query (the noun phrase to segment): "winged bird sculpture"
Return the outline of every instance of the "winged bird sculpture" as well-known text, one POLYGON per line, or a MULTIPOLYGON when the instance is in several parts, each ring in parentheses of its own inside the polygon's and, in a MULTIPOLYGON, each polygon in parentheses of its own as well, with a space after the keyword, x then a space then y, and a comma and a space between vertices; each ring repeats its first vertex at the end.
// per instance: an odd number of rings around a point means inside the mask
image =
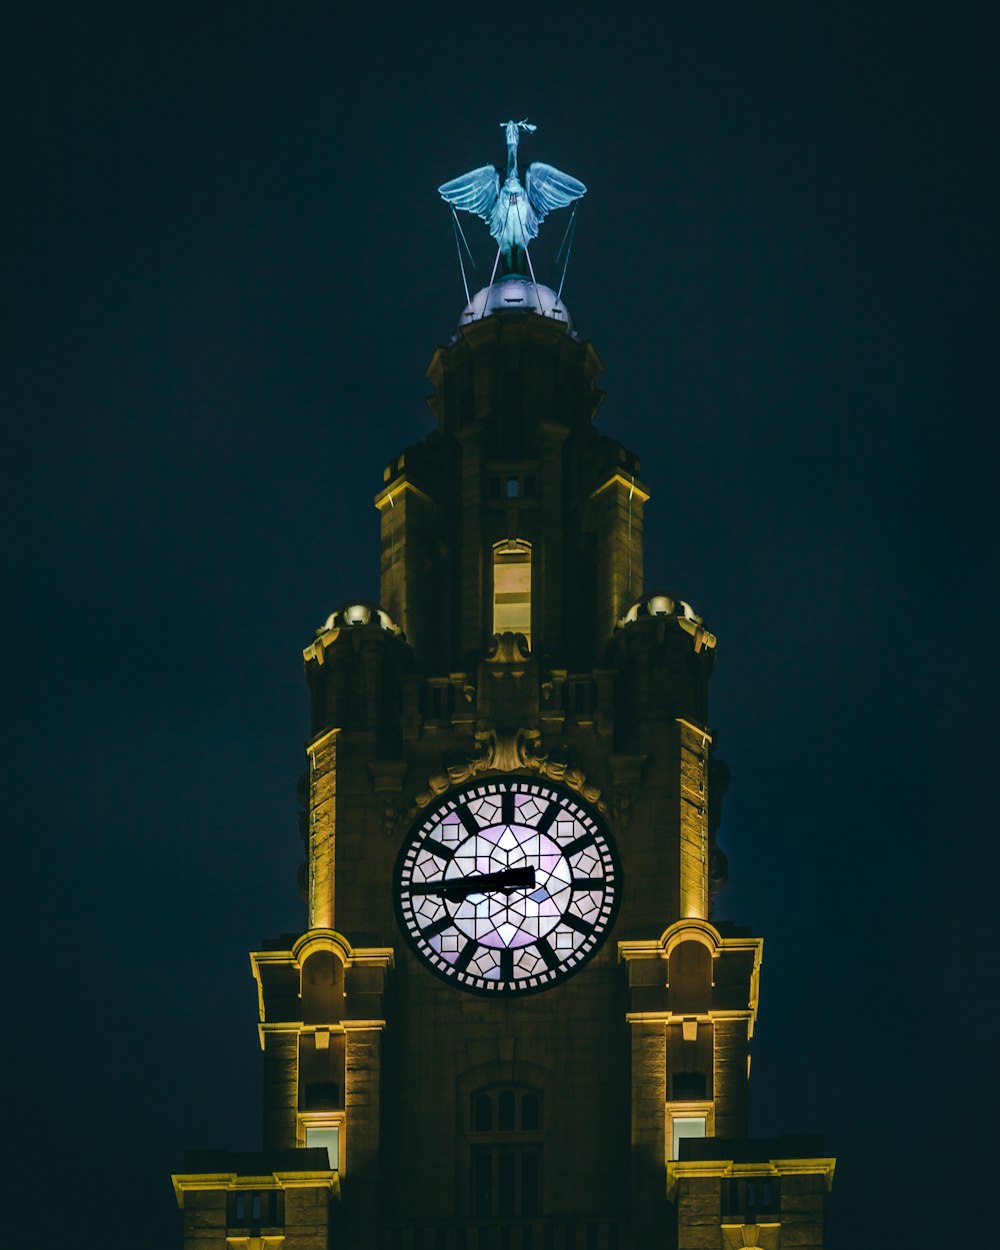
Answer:
POLYGON ((537 236, 539 224, 548 213, 568 205, 585 194, 586 188, 582 182, 543 162, 533 162, 527 169, 524 185, 520 182, 517 165, 517 149, 521 131, 534 132, 537 128, 526 120, 500 123, 505 130, 508 155, 506 178, 502 186, 496 168, 489 164, 457 177, 437 188, 443 199, 458 209, 476 214, 489 224, 491 235, 497 242, 506 273, 526 273, 527 246, 537 236))

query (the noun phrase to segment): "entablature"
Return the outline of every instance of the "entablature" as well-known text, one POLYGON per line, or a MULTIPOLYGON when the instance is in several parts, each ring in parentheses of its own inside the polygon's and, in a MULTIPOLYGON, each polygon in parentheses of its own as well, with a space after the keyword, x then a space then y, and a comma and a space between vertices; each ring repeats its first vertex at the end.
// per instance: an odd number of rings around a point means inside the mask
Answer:
POLYGON ((331 1030, 342 1031, 384 1021, 383 999, 389 971, 394 964, 393 947, 353 947, 344 936, 332 929, 314 928, 305 932, 286 950, 253 951, 249 957, 257 987, 262 1045, 265 1031, 288 1028, 298 1031, 331 1030))
POLYGON ((815 1176, 821 1179, 826 1189, 831 1189, 837 1160, 831 1157, 777 1157, 744 1162, 724 1157, 723 1150, 729 1143, 719 1139, 705 1139, 706 1144, 710 1142, 721 1154, 716 1158, 671 1160, 667 1162, 667 1195, 670 1200, 674 1200, 679 1182, 686 1179, 712 1179, 797 1176, 815 1176))
POLYGON ((629 1020, 701 1018, 708 1019, 747 1018, 751 1032, 757 1015, 763 939, 746 935, 725 936, 706 919, 690 918, 675 922, 657 939, 619 941, 619 960, 627 966, 629 989, 629 1020))

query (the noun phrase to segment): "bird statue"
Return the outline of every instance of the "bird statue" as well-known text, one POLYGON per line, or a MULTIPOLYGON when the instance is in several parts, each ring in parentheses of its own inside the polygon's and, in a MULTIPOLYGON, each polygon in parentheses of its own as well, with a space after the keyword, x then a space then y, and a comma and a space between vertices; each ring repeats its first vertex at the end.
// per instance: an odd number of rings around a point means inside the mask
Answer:
POLYGON ((539 224, 549 212, 564 207, 585 194, 587 188, 580 181, 543 162, 533 162, 527 169, 524 185, 520 182, 517 165, 517 150, 521 131, 532 133, 538 128, 525 120, 511 121, 500 124, 505 130, 508 157, 505 183, 501 187, 498 172, 491 163, 457 177, 437 188, 443 199, 458 209, 476 214, 489 224, 491 235, 497 242, 505 273, 527 273, 527 244, 537 236, 539 224))

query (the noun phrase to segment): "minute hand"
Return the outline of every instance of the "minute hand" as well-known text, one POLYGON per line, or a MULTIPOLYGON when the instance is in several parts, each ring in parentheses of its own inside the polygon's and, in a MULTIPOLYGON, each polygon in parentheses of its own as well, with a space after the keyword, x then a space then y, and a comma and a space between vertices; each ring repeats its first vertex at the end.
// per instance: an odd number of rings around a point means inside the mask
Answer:
POLYGON ((471 876, 447 882, 442 882, 440 892, 448 901, 461 902, 472 894, 499 891, 510 894, 513 890, 535 886, 535 868, 530 866, 509 869, 490 874, 471 876))

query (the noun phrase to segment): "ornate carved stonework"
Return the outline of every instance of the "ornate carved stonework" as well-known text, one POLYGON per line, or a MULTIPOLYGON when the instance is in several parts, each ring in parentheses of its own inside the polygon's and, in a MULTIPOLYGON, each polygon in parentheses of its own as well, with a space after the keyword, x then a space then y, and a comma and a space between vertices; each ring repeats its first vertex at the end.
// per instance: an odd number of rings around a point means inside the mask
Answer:
POLYGON ((395 837, 399 831, 399 819, 402 813, 399 798, 395 795, 381 795, 380 800, 380 815, 384 834, 388 837, 395 837))
POLYGON ((611 806, 614 814, 616 825, 619 829, 626 827, 630 820, 632 808, 632 799, 630 794, 627 790, 621 789, 614 792, 611 797, 611 806))
POLYGON ((583 769, 576 764, 568 750, 558 749, 545 753, 538 750, 538 733, 533 731, 521 729, 511 734, 501 734, 491 731, 478 735, 479 749, 475 754, 461 755, 454 753, 443 758, 444 771, 428 778, 427 788, 416 795, 414 805, 407 814, 407 821, 413 820, 419 812, 446 791, 478 776, 489 773, 527 771, 568 786, 604 814, 608 814, 608 804, 602 799, 600 789, 589 781, 583 769))
POLYGON ((521 633, 515 633, 507 631, 493 636, 487 656, 487 662, 500 664, 521 663, 531 659, 531 653, 525 635, 521 633))
POLYGON ((761 1224, 723 1225, 722 1229, 724 1250, 778 1250, 780 1230, 780 1224, 761 1224))
POLYGON ((373 789, 377 799, 384 833, 389 837, 395 836, 399 828, 399 819, 402 814, 401 792, 405 773, 405 764, 402 760, 370 761, 369 770, 373 789))

